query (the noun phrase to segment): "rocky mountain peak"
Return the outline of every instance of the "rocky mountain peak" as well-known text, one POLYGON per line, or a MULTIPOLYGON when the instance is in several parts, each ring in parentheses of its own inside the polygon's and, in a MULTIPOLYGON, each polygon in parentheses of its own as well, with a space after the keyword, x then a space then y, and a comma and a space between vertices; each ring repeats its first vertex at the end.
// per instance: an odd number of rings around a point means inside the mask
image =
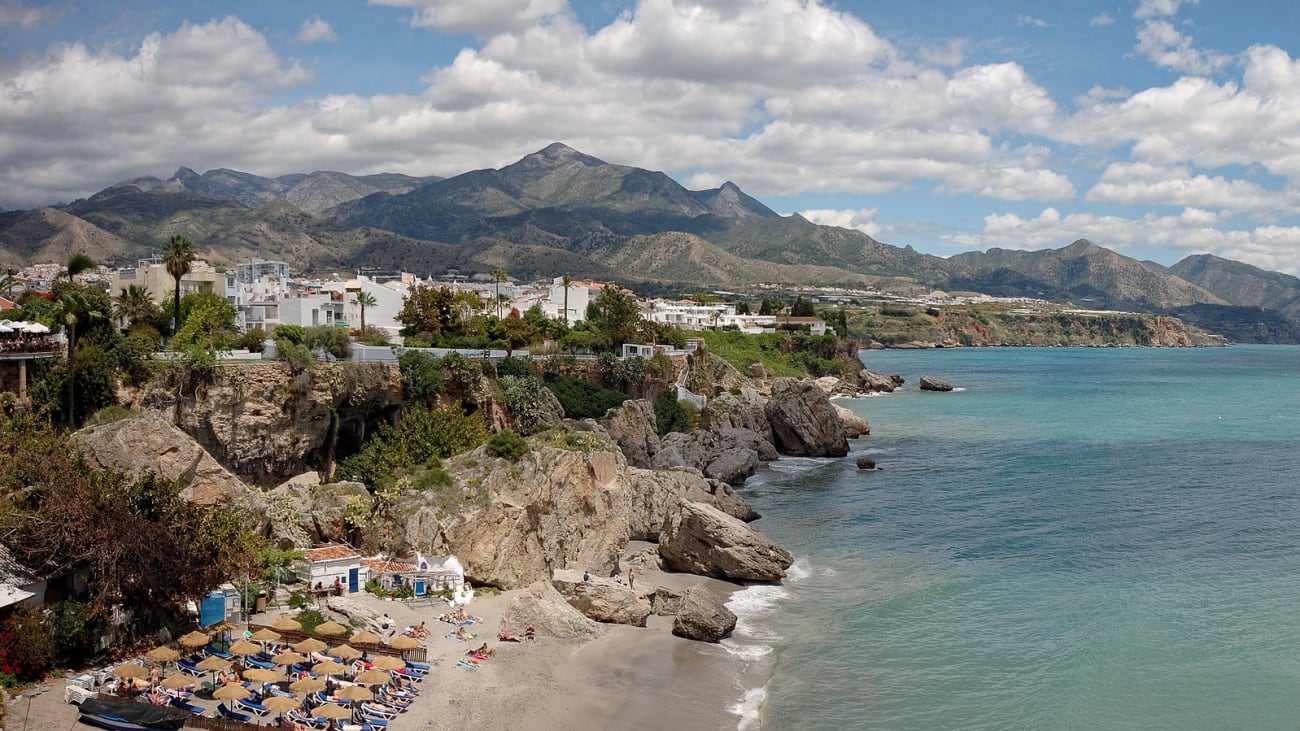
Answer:
POLYGON ((171 178, 179 181, 184 184, 187 184, 201 177, 197 172, 185 166, 180 166, 171 178))

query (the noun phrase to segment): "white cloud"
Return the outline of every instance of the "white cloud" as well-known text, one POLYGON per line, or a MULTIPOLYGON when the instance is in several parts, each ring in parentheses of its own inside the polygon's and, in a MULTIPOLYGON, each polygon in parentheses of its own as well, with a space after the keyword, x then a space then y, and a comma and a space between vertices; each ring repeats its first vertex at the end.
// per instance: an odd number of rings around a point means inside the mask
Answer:
POLYGON ((370 4, 411 9, 412 13, 409 22, 414 27, 425 27, 444 32, 466 32, 488 37, 502 33, 524 30, 536 22, 568 12, 567 0, 370 0, 370 4))
POLYGON ((950 39, 942 44, 922 46, 917 52, 918 59, 924 64, 952 68, 960 67, 966 51, 966 42, 962 39, 950 39))
POLYGON ((1111 163, 1100 180, 1086 195, 1088 201, 1126 205, 1150 205, 1195 207, 1219 209, 1231 212, 1274 213, 1283 215, 1300 212, 1295 205, 1295 195, 1268 191, 1256 184, 1245 180, 1232 180, 1222 176, 1195 175, 1185 166, 1168 167, 1142 163, 1111 163))
POLYGON ((1138 7, 1133 16, 1140 19, 1155 17, 1167 17, 1176 15, 1182 4, 1197 4, 1198 0, 1141 0, 1138 7))
POLYGON ((1136 50, 1158 66, 1169 68, 1186 73, 1199 74, 1207 74, 1219 70, 1232 61, 1231 57, 1221 53, 1193 48, 1193 39, 1179 32, 1170 22, 1163 20, 1152 20, 1144 23, 1139 29, 1136 50))
POLYGON ((297 40, 304 43, 329 42, 337 42, 337 36, 331 24, 316 15, 304 20, 297 36, 297 40))
POLYGON ((1103 12, 1089 19, 1089 25, 1095 27, 1100 27, 1112 25, 1115 21, 1115 18, 1107 12, 1103 12))
POLYGON ((895 227, 878 223, 874 220, 878 212, 878 208, 867 208, 865 209, 813 209, 800 211, 799 214, 808 220, 817 224, 858 230, 879 240, 892 238, 896 231, 895 227))
POLYGON ((7 27, 12 27, 24 29, 30 29, 50 18, 50 9, 28 5, 17 0, 0 0, 0 28, 7 27))
POLYGON ((1026 15, 1019 15, 1015 18, 1017 26, 1030 26, 1042 28, 1048 27, 1049 23, 1045 20, 1037 17, 1026 15))

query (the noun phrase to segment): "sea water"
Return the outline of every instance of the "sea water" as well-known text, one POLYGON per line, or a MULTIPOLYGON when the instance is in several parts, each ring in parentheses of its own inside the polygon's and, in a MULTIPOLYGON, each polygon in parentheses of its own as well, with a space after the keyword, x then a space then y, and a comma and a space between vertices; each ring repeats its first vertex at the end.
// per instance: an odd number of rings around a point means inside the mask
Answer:
POLYGON ((791 549, 797 560, 782 585, 748 587, 730 601, 742 619, 727 646, 742 673, 733 709, 745 729, 1276 729, 1300 726, 1300 347, 1239 346, 1213 349, 971 349, 869 352, 863 359, 873 371, 903 374, 908 383, 894 394, 840 402, 871 421, 872 434, 853 443, 850 457, 838 460, 782 459, 761 470, 742 490, 764 517, 755 526, 791 549), (959 389, 949 393, 920 392, 915 386, 922 373, 950 380, 959 389), (858 470, 856 456, 870 456, 880 470, 858 470))

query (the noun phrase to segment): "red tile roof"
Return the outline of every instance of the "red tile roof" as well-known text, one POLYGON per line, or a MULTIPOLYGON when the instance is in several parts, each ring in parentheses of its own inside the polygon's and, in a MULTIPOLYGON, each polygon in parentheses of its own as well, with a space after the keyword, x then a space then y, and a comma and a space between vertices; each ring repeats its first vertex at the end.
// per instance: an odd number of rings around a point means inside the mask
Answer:
POLYGON ((360 556, 355 550, 348 546, 340 544, 325 544, 305 551, 306 557, 310 562, 319 562, 344 559, 359 558, 360 556))
POLYGON ((361 564, 371 569, 375 574, 392 573, 405 573, 416 572, 418 568, 417 564, 402 561, 387 557, 381 557, 377 558, 362 559, 361 564))

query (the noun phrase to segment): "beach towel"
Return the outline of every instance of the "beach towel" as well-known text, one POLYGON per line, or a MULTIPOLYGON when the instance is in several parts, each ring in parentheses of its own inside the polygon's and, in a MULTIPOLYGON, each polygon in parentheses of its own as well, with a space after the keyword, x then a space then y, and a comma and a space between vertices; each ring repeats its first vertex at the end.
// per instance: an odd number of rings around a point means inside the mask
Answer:
POLYGON ((458 660, 457 665, 464 668, 476 671, 481 668, 477 665, 473 664, 464 660, 458 660))
POLYGON ((470 638, 465 638, 459 637, 453 633, 450 633, 444 636, 447 639, 462 642, 468 641, 468 639, 472 639, 472 635, 470 638))

